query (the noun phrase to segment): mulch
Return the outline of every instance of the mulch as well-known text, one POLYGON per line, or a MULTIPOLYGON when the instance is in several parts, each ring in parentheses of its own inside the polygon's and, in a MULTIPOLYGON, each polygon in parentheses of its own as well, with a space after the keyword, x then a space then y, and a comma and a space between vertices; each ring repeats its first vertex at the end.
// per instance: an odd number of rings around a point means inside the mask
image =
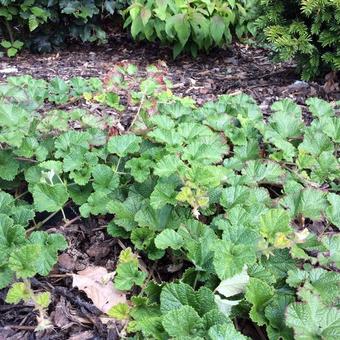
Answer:
MULTIPOLYGON (((234 94, 243 92, 253 96, 264 112, 268 112, 271 104, 281 98, 291 98, 303 106, 307 97, 316 96, 332 101, 340 99, 340 91, 338 86, 329 87, 323 80, 316 82, 303 82, 295 72, 294 65, 287 63, 274 64, 270 60, 268 51, 250 46, 234 43, 231 48, 214 50, 208 55, 202 55, 195 59, 188 56, 182 56, 175 60, 171 59, 171 52, 168 48, 150 44, 132 42, 127 35, 117 35, 105 46, 73 45, 64 50, 44 55, 38 55, 24 52, 14 59, 5 57, 0 60, 0 82, 10 76, 29 74, 37 78, 50 79, 54 77, 69 78, 75 76, 103 78, 117 63, 128 62, 140 66, 141 72, 146 65, 160 61, 165 62, 168 68, 167 76, 174 84, 174 94, 193 97, 199 105, 222 94, 234 94)), ((79 220, 75 218, 74 223, 65 227, 61 218, 58 214, 44 226, 52 231, 56 229, 65 235, 70 246, 66 252, 60 255, 58 263, 48 277, 32 279, 33 289, 50 291, 53 299, 48 311, 55 328, 42 332, 33 332, 36 325, 36 312, 28 304, 8 305, 4 303, 6 290, 0 291, 0 339, 69 339, 73 340, 102 339, 120 339, 121 324, 110 321, 105 325, 100 318, 100 312, 82 292, 72 287, 72 279, 71 274, 92 265, 105 267, 108 271, 114 271, 121 248, 121 244, 107 235, 105 228, 106 221, 95 219, 79 220)), ((243 331, 251 334, 252 339, 257 339, 258 332, 248 329, 250 324, 244 324, 243 331)), ((78 213, 69 211, 68 218, 73 219, 78 213)))

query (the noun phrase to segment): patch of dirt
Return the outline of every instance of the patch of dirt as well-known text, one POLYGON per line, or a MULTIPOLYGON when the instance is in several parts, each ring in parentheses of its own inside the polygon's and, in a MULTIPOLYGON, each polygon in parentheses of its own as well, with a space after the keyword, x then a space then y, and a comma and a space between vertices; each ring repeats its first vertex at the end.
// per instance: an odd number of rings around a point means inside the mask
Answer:
POLYGON ((320 83, 299 81, 299 77, 294 70, 294 65, 287 63, 272 63, 269 58, 269 51, 235 43, 229 49, 218 49, 211 51, 209 55, 201 55, 195 59, 185 55, 173 60, 170 49, 149 43, 137 43, 133 41, 125 34, 117 34, 104 46, 84 45, 80 46, 74 45, 64 50, 50 54, 38 55, 25 52, 13 59, 4 57, 0 64, 0 80, 13 75, 29 74, 39 78, 49 79, 57 76, 66 79, 74 76, 91 77, 103 77, 118 63, 126 61, 142 67, 160 60, 165 62, 168 67, 167 77, 174 83, 174 92, 179 95, 186 95, 191 96, 200 104, 221 94, 242 92, 252 95, 264 110, 274 101, 280 98, 289 97, 296 100, 301 105, 308 96, 318 96, 329 100, 340 99, 340 91, 338 86, 329 87, 329 83, 325 85, 320 83))
POLYGON ((70 247, 58 257, 58 262, 48 277, 40 277, 31 280, 33 289, 39 291, 49 291, 52 296, 52 302, 49 307, 48 314, 54 328, 41 332, 34 332, 37 323, 36 314, 32 307, 26 304, 8 305, 4 303, 7 289, 0 291, 0 340, 33 339, 72 339, 77 340, 92 339, 108 339, 113 340, 121 338, 119 334, 122 328, 121 324, 107 318, 93 303, 84 292, 72 287, 72 274, 93 266, 103 266, 109 273, 114 271, 121 248, 115 239, 107 235, 105 221, 95 220, 75 220, 73 224, 57 223, 63 217, 58 215, 43 227, 52 233, 57 230, 65 236, 70 247))

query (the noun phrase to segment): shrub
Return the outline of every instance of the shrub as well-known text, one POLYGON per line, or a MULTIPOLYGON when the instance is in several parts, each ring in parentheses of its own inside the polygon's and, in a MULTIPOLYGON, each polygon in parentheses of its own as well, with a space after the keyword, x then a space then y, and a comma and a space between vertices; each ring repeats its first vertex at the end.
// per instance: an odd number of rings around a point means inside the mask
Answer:
POLYGON ((37 51, 42 52, 50 51, 54 46, 58 46, 63 43, 66 38, 72 38, 79 39, 84 42, 91 42, 95 41, 104 42, 106 38, 106 34, 100 24, 105 17, 113 14, 127 4, 127 0, 56 0, 52 1, 40 0, 0 0, 0 29, 2 33, 6 37, 2 42, 2 46, 7 49, 9 56, 15 55, 18 50, 14 45, 16 39, 25 41, 26 45, 37 51))
POLYGON ((340 71, 340 0, 334 0, 261 0, 262 14, 256 22, 257 27, 263 30, 265 39, 273 45, 277 58, 281 60, 287 60, 296 59, 303 78, 307 80, 331 69, 336 71, 340 71))
POLYGON ((131 5, 126 11, 126 16, 125 27, 131 26, 131 33, 133 38, 153 41, 157 39, 164 43, 168 43, 173 45, 173 53, 175 57, 184 50, 188 50, 195 56, 199 50, 208 50, 213 46, 220 46, 226 43, 229 44, 232 39, 232 33, 235 32, 239 37, 248 32, 253 31, 250 21, 254 14, 254 0, 228 1, 212 0, 205 1, 201 0, 190 1, 184 0, 176 1, 172 0, 168 1, 162 0, 134 0, 131 5))

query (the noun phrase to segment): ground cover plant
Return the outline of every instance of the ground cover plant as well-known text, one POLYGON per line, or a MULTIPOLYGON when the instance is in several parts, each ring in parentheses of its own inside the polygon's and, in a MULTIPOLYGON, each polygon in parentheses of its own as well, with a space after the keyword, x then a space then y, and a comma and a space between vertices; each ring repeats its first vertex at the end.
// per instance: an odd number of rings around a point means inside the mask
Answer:
POLYGON ((340 337, 339 290, 339 236, 337 232, 340 225, 339 166, 340 125, 338 104, 311 97, 306 103, 313 122, 305 124, 301 107, 288 99, 273 103, 270 116, 265 117, 253 99, 243 94, 221 97, 198 108, 190 98, 179 98, 172 95, 171 84, 165 80, 160 69, 152 66, 147 69, 148 78, 134 82, 135 66, 117 66, 104 80, 75 78, 67 82, 57 78, 49 82, 25 76, 10 78, 0 86, 0 250, 1 288, 9 287, 6 302, 32 301, 38 312, 37 331, 50 326, 47 311, 50 300, 49 293, 32 291, 30 279, 36 275, 46 276, 57 260, 57 254, 68 246, 62 235, 41 230, 45 221, 60 210, 67 221, 65 206, 72 205, 84 219, 96 216, 107 220, 109 234, 126 242, 128 247, 121 253, 113 280, 117 289, 133 294, 127 304, 118 304, 107 313, 122 322, 121 336, 133 339, 241 339, 248 338, 237 330, 240 320, 246 319, 265 331, 269 339, 336 339, 340 337), (116 128, 115 115, 130 109, 135 113, 124 130, 116 128), (170 265, 172 270, 154 275, 154 268, 170 265), (122 88, 130 89, 128 98, 119 95, 122 88))

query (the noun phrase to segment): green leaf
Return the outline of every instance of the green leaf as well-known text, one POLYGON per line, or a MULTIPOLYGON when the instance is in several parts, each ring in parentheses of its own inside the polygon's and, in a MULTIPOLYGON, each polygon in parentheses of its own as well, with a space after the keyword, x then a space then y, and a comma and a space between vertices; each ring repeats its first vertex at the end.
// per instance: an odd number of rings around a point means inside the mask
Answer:
POLYGON ((314 293, 319 295, 322 301, 326 305, 330 305, 334 304, 337 298, 340 294, 339 281, 340 283, 340 274, 333 272, 329 272, 320 268, 316 268, 309 271, 297 270, 290 270, 288 273, 287 283, 292 287, 297 288, 301 285, 304 285, 310 289, 314 293))
POLYGON ((334 263, 337 268, 340 268, 340 235, 336 234, 329 237, 325 236, 322 239, 322 243, 325 247, 327 249, 328 253, 324 254, 318 254, 318 256, 320 264, 323 264, 334 263))
POLYGON ((142 141, 141 137, 136 136, 131 134, 127 134, 127 135, 116 136, 112 137, 111 138, 108 142, 108 151, 117 155, 120 157, 124 157, 128 155, 129 154, 135 153, 139 151, 141 141, 142 141))
POLYGON ((36 245, 26 245, 17 249, 11 253, 8 264, 10 269, 13 270, 18 278, 29 278, 35 276, 37 272, 37 266, 39 257, 41 253, 40 246, 36 245))
POLYGON ((268 182, 280 182, 280 177, 282 177, 284 173, 281 167, 277 164, 273 162, 261 162, 260 160, 252 161, 248 161, 246 167, 242 171, 242 175, 246 176, 245 181, 250 184, 257 182, 267 181, 268 182))
POLYGON ((249 246, 245 244, 234 244, 233 242, 225 240, 219 240, 215 242, 214 251, 214 258, 213 262, 216 273, 218 277, 222 280, 230 278, 237 274, 241 272, 246 264, 253 264, 256 259, 254 246, 249 246))
POLYGON ((205 329, 208 329, 213 326, 219 324, 224 324, 228 322, 229 321, 225 315, 216 308, 209 311, 203 315, 203 320, 205 329))
POLYGON ((6 287, 13 281, 14 277, 14 272, 7 267, 5 264, 5 266, 1 266, 0 264, 0 289, 2 289, 6 287))
POLYGON ((48 292, 44 292, 36 294, 35 295, 35 300, 36 304, 42 308, 46 308, 50 305, 51 301, 51 294, 48 292))
POLYGON ((31 297, 30 293, 25 284, 26 283, 20 282, 15 282, 8 291, 5 302, 13 304, 18 304, 19 302, 23 300, 25 302, 29 301, 31 297))
POLYGON ((140 15, 142 20, 143 25, 146 26, 148 22, 151 17, 152 14, 150 9, 145 7, 141 10, 141 11, 140 15))
POLYGON ((192 307, 188 306, 181 306, 180 308, 171 311, 165 314, 163 318, 162 324, 164 328, 171 337, 180 337, 178 338, 189 336, 198 336, 202 335, 203 330, 204 326, 203 321, 198 314, 192 307))
POLYGON ((311 296, 308 303, 293 303, 288 306, 286 314, 286 324, 294 329, 295 339, 300 340, 318 339, 318 338, 330 340, 337 340, 340 336, 340 315, 338 309, 326 307, 322 304, 316 296, 311 296))
POLYGON ((151 244, 154 239, 154 231, 153 231, 146 227, 142 227, 144 228, 136 228, 132 230, 130 237, 131 240, 137 249, 143 250, 147 250, 147 249, 151 244))
POLYGON ((215 15, 211 18, 210 23, 210 33, 213 39, 217 45, 219 45, 222 39, 225 29, 225 22, 223 18, 219 15, 215 15))
POLYGON ((326 196, 326 192, 316 189, 311 188, 307 188, 302 190, 292 192, 282 199, 282 205, 287 207, 290 211, 292 216, 297 216, 300 214, 313 220, 319 220, 321 217, 323 212, 327 206, 326 196))
POLYGON ((285 236, 292 232, 292 229, 289 224, 290 222, 290 217, 287 211, 280 209, 271 209, 264 214, 260 216, 260 232, 270 243, 274 244, 279 234, 285 236))
POLYGON ((265 267, 268 274, 272 274, 277 280, 281 280, 287 277, 287 272, 291 269, 295 269, 297 265, 296 261, 292 258, 290 254, 289 249, 275 249, 272 254, 269 258, 263 257, 261 259, 261 265, 265 267))
POLYGON ((87 203, 83 204, 79 209, 82 217, 89 217, 90 214, 96 215, 109 213, 108 212, 108 205, 111 201, 110 202, 109 197, 106 193, 99 191, 94 191, 88 198, 87 203))
POLYGON ((69 194, 74 203, 78 205, 82 205, 86 203, 93 190, 91 183, 87 184, 88 185, 82 186, 76 185, 76 183, 72 183, 72 185, 69 185, 67 189, 68 189, 69 194))
POLYGON ((18 51, 19 50, 13 47, 10 47, 7 51, 7 56, 10 57, 14 57, 17 53, 18 51))
POLYGON ((129 318, 129 309, 130 309, 128 305, 124 303, 119 303, 114 306, 107 312, 108 316, 109 316, 117 320, 125 320, 129 318))
POLYGON ((164 229, 160 234, 159 233, 155 239, 155 244, 157 248, 162 249, 172 248, 172 249, 176 250, 180 249, 183 245, 184 241, 181 235, 180 235, 175 231, 171 229, 164 229))
POLYGON ((265 308, 265 316, 268 320, 270 327, 267 327, 267 331, 276 332, 281 335, 285 339, 293 339, 293 333, 291 329, 286 326, 285 321, 285 313, 288 305, 294 301, 294 296, 292 295, 284 294, 276 294, 265 308))
POLYGON ((230 322, 231 323, 215 325, 210 328, 208 332, 209 340, 225 340, 229 339, 238 340, 244 340, 249 339, 249 338, 243 335, 235 329, 232 323, 230 322))
POLYGON ((3 48, 8 49, 12 46, 11 42, 7 40, 2 40, 1 43, 0 43, 3 48))
POLYGON ((13 225, 14 221, 6 215, 0 213, 0 251, 2 256, 9 255, 12 250, 14 250, 21 245, 25 243, 25 230, 23 226, 17 225, 13 225))
POLYGON ((134 195, 136 196, 131 196, 127 198, 123 203, 117 200, 112 200, 108 203, 107 207, 109 212, 115 214, 114 222, 118 225, 124 228, 125 230, 130 231, 136 226, 137 226, 137 222, 135 220, 135 216, 137 212, 139 212, 143 202, 143 197, 139 195, 134 195))
POLYGON ((15 207, 13 212, 11 215, 12 218, 15 224, 21 225, 25 227, 27 227, 30 221, 35 217, 35 213, 34 210, 24 206, 17 206, 19 207, 15 207))
POLYGON ((176 197, 178 193, 178 192, 174 190, 176 189, 177 185, 176 181, 172 181, 168 180, 170 181, 158 181, 158 182, 154 188, 154 189, 150 196, 150 205, 155 209, 159 209, 163 208, 166 204, 176 205, 176 197))
POLYGON ((22 41, 16 40, 14 41, 12 46, 15 48, 19 50, 23 47, 24 43, 22 41))
POLYGON ((0 150, 0 178, 5 179, 3 180, 11 181, 15 178, 18 173, 19 167, 19 162, 15 159, 13 154, 12 153, 8 151, 0 150))
POLYGON ((8 212, 12 210, 15 202, 13 197, 9 194, 2 191, 0 191, 0 214, 8 214, 8 212))
POLYGON ((45 232, 35 231, 30 235, 29 239, 31 243, 40 246, 40 252, 36 267, 39 274, 45 276, 50 272, 53 266, 57 263, 57 259, 58 251, 65 250, 68 246, 66 241, 63 235, 59 234, 49 234, 45 232))
POLYGON ((210 33, 216 44, 219 45, 222 39, 225 29, 225 22, 223 18, 219 15, 215 15, 211 18, 210 23, 210 33))
POLYGON ((248 285, 246 290, 245 297, 248 302, 252 304, 252 307, 250 311, 250 315, 251 319, 255 322, 260 326, 261 326, 267 323, 264 312, 266 307, 274 295, 274 289, 265 282, 255 278, 251 278, 248 285))
POLYGON ((131 174, 134 178, 137 181, 141 183, 147 180, 147 179, 150 175, 150 169, 153 165, 154 164, 152 160, 140 158, 133 158, 126 162, 125 167, 125 168, 130 169, 131 174))
POLYGON ((176 173, 180 168, 184 168, 184 163, 175 155, 165 155, 161 160, 157 162, 154 168, 154 174, 160 177, 166 177, 171 176, 171 175, 176 173))
POLYGON ((176 283, 170 283, 165 286, 162 290, 160 297, 161 306, 161 310, 163 314, 173 310, 176 310, 182 306, 191 306, 201 317, 209 311, 218 308, 214 300, 214 296, 211 290, 205 287, 201 287, 198 291, 194 291, 190 286, 184 283, 174 284, 176 283))
POLYGON ((245 202, 249 195, 249 190, 247 187, 243 186, 232 186, 223 190, 221 197, 220 202, 223 207, 228 210, 237 205, 241 205, 245 202))
POLYGON ((116 274, 114 282, 115 283, 115 287, 120 290, 129 290, 134 286, 132 285, 142 286, 143 283, 147 276, 147 274, 138 270, 138 265, 135 264, 130 262, 126 262, 128 263, 120 263, 117 268, 116 270, 116 274))
POLYGON ((327 195, 327 199, 330 204, 326 209, 325 211, 327 217, 330 222, 340 229, 340 195, 338 195, 334 193, 330 193, 327 195))
POLYGON ((190 34, 190 25, 185 15, 183 14, 175 14, 171 19, 173 23, 174 28, 177 34, 179 40, 182 46, 186 46, 185 45, 189 38, 190 34))
POLYGON ((173 209, 171 206, 167 205, 160 209, 153 209, 150 205, 146 204, 135 214, 135 220, 139 226, 143 227, 143 226, 151 228, 151 229, 160 231, 170 226, 173 221, 174 216, 173 213, 173 209))
POLYGON ((114 172, 109 166, 103 164, 99 164, 94 167, 92 171, 92 175, 94 180, 93 185, 94 190, 99 191, 103 193, 109 193, 113 191, 118 188, 119 184, 119 175, 114 172))
POLYGON ((314 97, 312 98, 308 98, 306 101, 307 104, 309 109, 314 116, 319 117, 330 116, 334 115, 334 110, 330 104, 324 100, 319 98, 314 97))
POLYGON ((328 136, 319 131, 315 131, 314 129, 310 127, 311 128, 307 128, 305 133, 303 142, 299 145, 299 149, 301 152, 305 152, 309 153, 314 156, 319 156, 322 152, 326 151, 330 151, 333 152, 334 148, 333 144, 328 136))
POLYGON ((54 212, 59 210, 63 208, 69 197, 68 193, 64 184, 59 184, 51 185, 43 183, 39 183, 34 186, 32 192, 34 200, 34 205, 37 211, 41 212, 43 211, 54 212))
POLYGON ((301 109, 297 104, 290 99, 285 99, 274 103, 270 108, 275 112, 270 116, 269 121, 271 126, 282 138, 286 140, 289 138, 300 136, 304 125, 302 118, 302 114, 301 109))
POLYGON ((160 298, 161 306, 161 310, 163 314, 168 312, 179 308, 182 306, 186 305, 190 306, 195 299, 195 293, 193 289, 189 285, 181 283, 181 284, 170 283, 165 286, 162 290, 160 298))

